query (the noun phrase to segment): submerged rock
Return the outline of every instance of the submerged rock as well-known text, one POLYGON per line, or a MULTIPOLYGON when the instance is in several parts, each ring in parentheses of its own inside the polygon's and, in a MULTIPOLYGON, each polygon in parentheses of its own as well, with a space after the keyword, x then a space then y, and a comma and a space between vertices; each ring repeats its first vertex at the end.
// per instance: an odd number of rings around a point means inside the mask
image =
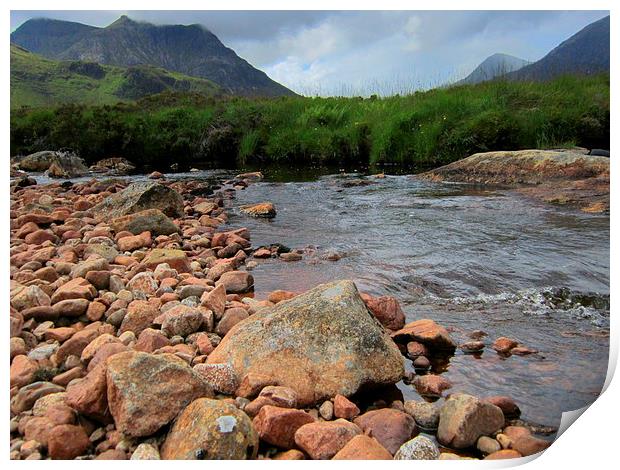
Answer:
POLYGON ((155 182, 137 182, 130 185, 119 193, 113 194, 94 207, 93 211, 106 219, 115 218, 149 209, 159 209, 166 215, 170 217, 183 217, 183 200, 180 194, 168 187, 155 182))
POLYGON ((242 212, 253 217, 264 218, 272 218, 276 216, 276 210, 274 205, 270 202, 263 202, 263 203, 241 206, 240 209, 242 212))
POLYGON ((249 373, 273 379, 275 383, 292 388, 298 393, 299 405, 311 404, 338 394, 349 396, 364 385, 397 383, 404 374, 403 360, 399 350, 378 322, 368 311, 352 281, 339 281, 320 286, 264 311, 260 311, 234 326, 207 359, 208 363, 229 363, 235 370, 241 382, 249 373))

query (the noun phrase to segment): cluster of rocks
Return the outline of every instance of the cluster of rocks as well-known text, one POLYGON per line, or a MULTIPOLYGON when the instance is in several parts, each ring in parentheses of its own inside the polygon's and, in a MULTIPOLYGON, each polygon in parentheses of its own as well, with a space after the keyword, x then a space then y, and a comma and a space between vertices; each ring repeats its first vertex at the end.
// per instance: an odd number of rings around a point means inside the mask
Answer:
POLYGON ((263 301, 253 299, 254 279, 243 267, 253 252, 248 229, 225 230, 224 198, 235 191, 220 191, 208 197, 196 196, 200 183, 193 181, 171 182, 158 178, 160 182, 132 183, 110 180, 77 184, 13 185, 11 197, 11 290, 10 331, 11 459, 235 459, 258 458, 289 459, 420 459, 457 458, 462 449, 487 458, 509 458, 538 452, 547 446, 524 427, 505 426, 518 409, 508 397, 481 399, 466 395, 452 395, 442 405, 377 398, 369 405, 357 397, 399 382, 405 374, 403 353, 424 356, 456 347, 447 331, 429 319, 405 324, 405 317, 395 298, 361 295, 352 281, 337 281, 300 293, 274 291, 263 301))
POLYGON ((82 158, 78 157, 74 152, 68 149, 62 149, 55 151, 41 151, 25 156, 12 158, 11 165, 11 176, 20 176, 29 172, 38 172, 43 173, 52 178, 73 178, 86 175, 89 173, 112 176, 128 175, 136 172, 136 166, 128 160, 122 157, 115 157, 105 158, 88 167, 82 158))

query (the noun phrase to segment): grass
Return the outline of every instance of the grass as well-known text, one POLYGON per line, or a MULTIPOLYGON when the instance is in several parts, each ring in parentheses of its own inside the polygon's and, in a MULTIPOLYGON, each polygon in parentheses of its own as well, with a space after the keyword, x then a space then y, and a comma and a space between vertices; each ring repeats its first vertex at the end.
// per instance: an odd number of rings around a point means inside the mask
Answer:
POLYGON ((110 105, 122 102, 128 102, 148 95, 166 90, 185 92, 195 92, 210 96, 220 92, 219 87, 208 80, 187 76, 155 67, 143 66, 124 68, 79 61, 54 61, 32 53, 11 43, 11 109, 18 109, 26 105, 33 107, 52 106, 61 103, 78 103, 92 105, 110 105))
POLYGON ((287 97, 272 99, 216 98, 198 95, 165 93, 130 103, 122 103, 111 106, 64 106, 15 110, 11 114, 11 151, 13 155, 61 147, 73 147, 89 162, 113 155, 124 156, 137 163, 163 168, 174 162, 186 167, 198 161, 225 166, 253 164, 399 164, 431 167, 447 163, 481 151, 561 147, 577 145, 589 148, 609 148, 609 74, 591 77, 568 76, 544 83, 494 81, 475 85, 465 85, 385 98, 317 98, 287 97))

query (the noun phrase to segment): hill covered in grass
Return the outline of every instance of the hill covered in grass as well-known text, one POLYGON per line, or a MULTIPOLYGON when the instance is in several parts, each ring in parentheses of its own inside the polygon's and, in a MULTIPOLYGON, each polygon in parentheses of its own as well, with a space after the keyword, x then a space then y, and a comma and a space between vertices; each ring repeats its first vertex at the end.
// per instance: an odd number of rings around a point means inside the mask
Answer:
POLYGON ((477 152, 534 148, 550 148, 576 145, 591 148, 609 148, 609 74, 588 77, 565 76, 549 82, 518 82, 497 80, 473 85, 465 85, 385 98, 320 98, 284 97, 273 99, 211 98, 194 95, 163 94, 146 98, 134 103, 111 106, 71 106, 13 111, 11 118, 11 155, 32 153, 39 150, 72 147, 90 162, 112 155, 124 156, 140 165, 150 165, 165 170, 174 162, 186 167, 202 162, 218 166, 242 166, 248 164, 373 164, 392 163, 429 168, 449 163, 477 152))
POLYGON ((101 105, 133 100, 166 91, 191 92, 207 95, 222 94, 221 88, 208 80, 192 77, 150 66, 120 67, 101 65, 93 62, 77 61, 54 61, 32 53, 19 46, 11 44, 10 54, 11 98, 11 108, 51 106, 66 103, 101 105))

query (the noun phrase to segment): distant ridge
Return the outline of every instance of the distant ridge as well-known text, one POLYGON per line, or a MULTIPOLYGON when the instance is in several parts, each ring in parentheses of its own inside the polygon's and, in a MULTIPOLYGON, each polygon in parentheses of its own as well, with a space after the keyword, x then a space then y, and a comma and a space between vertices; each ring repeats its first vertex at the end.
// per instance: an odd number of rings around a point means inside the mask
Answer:
POLYGON ((563 42, 541 59, 516 71, 507 74, 506 78, 513 80, 527 80, 536 81, 549 80, 564 74, 576 74, 589 75, 610 71, 610 17, 607 16, 590 24, 563 42))
POLYGON ((475 68, 473 72, 463 79, 456 82, 455 85, 472 84, 481 83, 520 69, 531 62, 508 54, 497 53, 488 57, 475 68))
POLYGON ((271 96, 294 95, 292 91, 271 79, 263 72, 255 68, 222 43, 215 35, 200 25, 169 25, 157 26, 149 23, 133 21, 126 16, 122 16, 104 29, 72 22, 46 19, 33 19, 26 22, 11 34, 11 42, 50 59, 59 60, 78 60, 125 67, 141 65, 149 65, 195 77, 205 78, 217 84, 226 92, 247 96, 271 96))

